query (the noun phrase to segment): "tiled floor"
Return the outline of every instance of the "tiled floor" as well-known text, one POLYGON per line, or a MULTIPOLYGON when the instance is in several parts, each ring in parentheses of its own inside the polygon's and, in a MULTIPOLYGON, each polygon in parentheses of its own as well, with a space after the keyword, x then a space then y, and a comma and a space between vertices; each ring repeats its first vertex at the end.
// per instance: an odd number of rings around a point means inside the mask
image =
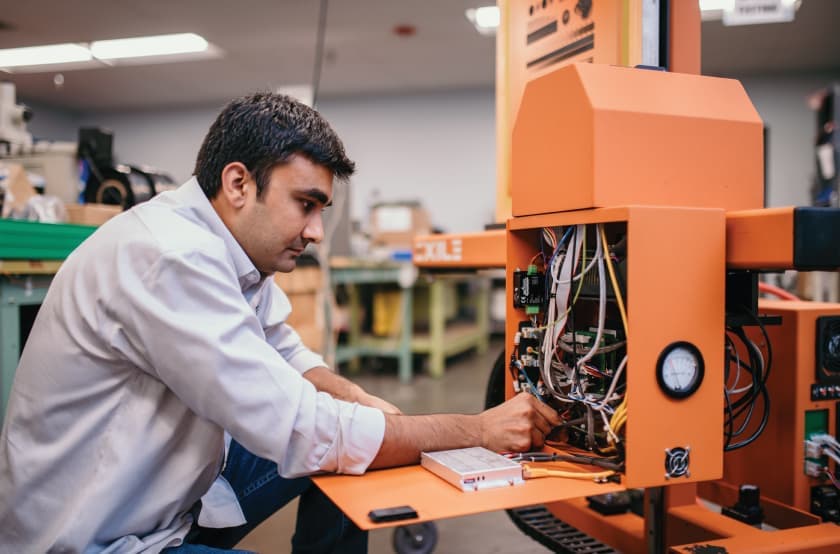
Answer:
MULTIPOLYGON (((410 385, 399 384, 394 371, 366 372, 353 379, 367 390, 392 402, 407 414, 446 412, 476 413, 482 410, 487 379, 492 364, 503 346, 501 342, 494 342, 486 355, 467 355, 449 360, 445 377, 436 381, 421 373, 410 385)), ((437 521, 438 539, 435 554, 504 553, 529 554, 549 551, 523 534, 512 524, 504 512, 493 512, 473 516, 437 521)), ((239 546, 266 554, 288 552, 295 519, 296 502, 276 514, 247 537, 239 546)), ((392 530, 382 530, 371 533, 369 551, 373 554, 382 554, 394 552, 392 545, 392 530)))

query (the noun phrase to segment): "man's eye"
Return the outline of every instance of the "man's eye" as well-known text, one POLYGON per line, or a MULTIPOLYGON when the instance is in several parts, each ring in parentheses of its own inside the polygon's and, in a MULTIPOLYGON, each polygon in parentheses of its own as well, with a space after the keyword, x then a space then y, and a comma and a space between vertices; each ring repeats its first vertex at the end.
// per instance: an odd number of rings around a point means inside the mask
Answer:
POLYGON ((302 200, 301 202, 304 209, 304 210, 308 212, 312 210, 315 206, 314 202, 312 202, 308 200, 302 200))

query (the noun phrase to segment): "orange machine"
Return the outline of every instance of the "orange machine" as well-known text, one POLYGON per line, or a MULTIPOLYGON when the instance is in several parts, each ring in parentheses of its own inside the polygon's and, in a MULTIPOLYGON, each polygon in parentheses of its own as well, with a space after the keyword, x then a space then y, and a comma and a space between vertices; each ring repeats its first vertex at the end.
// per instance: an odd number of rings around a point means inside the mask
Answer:
MULTIPOLYGON (((547 381, 556 380, 556 407, 570 419, 593 418, 598 431, 586 427, 592 423, 569 426, 577 431, 564 434, 565 442, 587 450, 610 448, 608 438, 586 439, 583 430, 602 436, 603 416, 622 410, 629 414, 623 432, 613 428, 621 440, 617 447, 624 450, 625 477, 622 483, 631 488, 718 479, 722 472, 722 422, 723 344, 720 332, 724 319, 724 211, 719 209, 636 206, 555 213, 515 218, 509 221, 507 274, 514 277, 514 285, 507 290, 508 306, 521 305, 507 316, 507 359, 517 366, 513 373, 539 388, 552 388, 547 381), (576 284, 570 268, 558 267, 550 297, 562 304, 560 310, 549 311, 544 287, 527 295, 520 293, 523 287, 515 284, 530 279, 523 270, 532 264, 557 267, 563 262, 546 262, 540 252, 543 230, 563 229, 568 237, 566 249, 567 259, 575 248, 580 252, 578 267, 591 267, 576 284), (680 390, 675 368, 686 355, 696 356, 695 382, 680 390), (554 351, 554 357, 534 351, 547 342, 552 329, 557 336, 556 344, 565 353, 554 351), (580 361, 596 342, 604 346, 588 360, 580 361), (536 358, 553 367, 527 370, 536 358), (615 380, 614 402, 606 398, 605 390, 615 380), (602 302, 604 313, 599 333, 599 306, 602 302), (569 351, 580 350, 577 360, 569 351)), ((531 283, 543 282, 551 269, 530 274, 541 277, 531 283)), ((548 391, 540 396, 553 401, 548 391)))
MULTIPOLYGON (((829 440, 838 436, 838 402, 840 398, 840 305, 812 302, 766 301, 761 304, 761 313, 779 318, 779 324, 766 327, 773 356, 773 372, 767 380, 767 389, 770 400, 769 421, 766 429, 750 447, 727 453, 725 457, 725 480, 731 483, 750 483, 760 487, 762 495, 805 511, 811 511, 828 520, 840 522, 840 507, 837 489, 832 483, 840 466, 834 461, 839 457, 829 440)), ((753 338, 757 344, 764 344, 763 336, 755 332, 753 338)))
MULTIPOLYGON (((526 505, 508 513, 525 531, 552 548, 577 551, 554 530, 573 530, 578 545, 603 543, 624 552, 704 551, 831 552, 840 549, 840 528, 829 522, 831 488, 817 489, 834 480, 832 457, 840 458, 835 396, 813 399, 807 394, 840 394, 840 324, 828 348, 833 366, 813 370, 816 318, 840 318, 840 306, 796 304, 758 306, 756 270, 840 268, 838 212, 803 209, 763 210, 762 122, 738 81, 699 76, 699 14, 696 2, 631 0, 519 2, 503 2, 499 71, 500 185, 497 204, 506 229, 484 233, 422 237, 415 240, 415 263, 426 268, 505 267, 507 278, 506 350, 496 369, 503 375, 500 400, 524 389, 557 409, 564 421, 547 439, 545 456, 561 456, 563 477, 527 480, 522 486, 464 494, 417 466, 377 472, 361 477, 325 476, 315 480, 361 528, 378 527, 365 517, 370 508, 412 504, 421 521, 526 505), (643 489, 642 516, 616 510, 616 499, 628 497, 643 489), (731 380, 733 358, 739 368, 754 375, 752 393, 731 380), (662 32, 664 19, 671 31, 659 41, 658 57, 649 55, 651 26, 662 32), (761 348, 772 341, 776 360, 769 381, 761 348), (616 66, 643 63, 683 70, 679 73, 616 66), (757 505, 773 533, 752 526, 757 505)), ((535 476, 552 472, 536 463, 525 472, 535 476)))

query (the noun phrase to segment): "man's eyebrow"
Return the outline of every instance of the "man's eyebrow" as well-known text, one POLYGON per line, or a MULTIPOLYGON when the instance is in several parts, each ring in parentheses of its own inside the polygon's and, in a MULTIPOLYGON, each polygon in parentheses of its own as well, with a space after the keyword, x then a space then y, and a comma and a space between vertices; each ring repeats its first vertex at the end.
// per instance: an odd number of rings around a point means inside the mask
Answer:
POLYGON ((300 193, 320 202, 324 207, 332 206, 332 201, 324 192, 317 188, 310 188, 312 189, 301 190, 300 193))

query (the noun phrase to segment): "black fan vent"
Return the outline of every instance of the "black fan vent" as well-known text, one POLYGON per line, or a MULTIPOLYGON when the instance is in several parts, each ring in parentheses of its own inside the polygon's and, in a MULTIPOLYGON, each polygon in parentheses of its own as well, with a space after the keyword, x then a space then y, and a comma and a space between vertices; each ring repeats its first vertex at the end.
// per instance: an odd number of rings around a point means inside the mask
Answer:
POLYGON ((817 373, 818 381, 823 382, 840 382, 840 317, 831 316, 833 317, 821 317, 817 319, 817 373))

